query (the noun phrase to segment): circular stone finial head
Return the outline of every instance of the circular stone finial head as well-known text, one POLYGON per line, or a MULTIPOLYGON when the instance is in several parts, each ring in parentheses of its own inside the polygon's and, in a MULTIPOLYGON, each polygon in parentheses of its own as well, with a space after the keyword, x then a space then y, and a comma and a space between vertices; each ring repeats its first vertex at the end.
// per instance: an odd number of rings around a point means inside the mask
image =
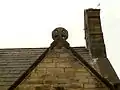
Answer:
POLYGON ((52 31, 52 36, 53 40, 61 39, 66 40, 68 37, 68 32, 65 28, 61 27, 60 27, 56 28, 56 29, 52 31))

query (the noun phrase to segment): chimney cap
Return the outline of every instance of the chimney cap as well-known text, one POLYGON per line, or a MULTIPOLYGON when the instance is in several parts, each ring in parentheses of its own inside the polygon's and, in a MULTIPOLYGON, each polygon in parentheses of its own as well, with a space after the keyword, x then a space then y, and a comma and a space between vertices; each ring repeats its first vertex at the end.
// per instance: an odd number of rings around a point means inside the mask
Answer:
POLYGON ((89 8, 84 10, 89 12, 90 10, 90 12, 93 11, 93 12, 96 11, 100 11, 100 9, 89 8))

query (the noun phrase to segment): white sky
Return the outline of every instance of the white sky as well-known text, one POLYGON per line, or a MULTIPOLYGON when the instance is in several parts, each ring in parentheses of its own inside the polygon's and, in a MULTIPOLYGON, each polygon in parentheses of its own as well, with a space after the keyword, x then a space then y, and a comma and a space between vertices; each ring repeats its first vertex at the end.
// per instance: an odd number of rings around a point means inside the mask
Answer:
POLYGON ((84 33, 84 9, 91 8, 96 8, 98 4, 99 3, 100 3, 101 13, 102 29, 103 29, 104 36, 107 52, 108 57, 119 77, 120 77, 120 65, 119 61, 120 57, 119 58, 120 44, 120 40, 119 42, 120 36, 120 29, 119 25, 120 17, 120 12, 116 10, 120 10, 120 1, 118 0, 0 0, 0 48, 26 48, 47 47, 51 45, 49 44, 53 41, 51 37, 51 33, 56 27, 61 26, 67 29, 69 33, 69 37, 68 42, 69 42, 71 46, 85 46, 84 33))

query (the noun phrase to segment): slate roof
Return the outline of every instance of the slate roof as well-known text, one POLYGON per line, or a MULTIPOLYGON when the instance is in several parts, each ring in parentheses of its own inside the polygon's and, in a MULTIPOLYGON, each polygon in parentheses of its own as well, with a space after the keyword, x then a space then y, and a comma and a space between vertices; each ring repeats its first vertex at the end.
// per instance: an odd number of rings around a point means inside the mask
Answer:
MULTIPOLYGON (((29 73, 29 69, 34 67, 30 67, 32 66, 36 66, 38 64, 35 64, 40 62, 40 60, 38 60, 44 58, 45 54, 45 52, 48 53, 46 52, 50 49, 48 48, 18 48, 14 49, 0 49, 0 87, 4 86, 5 87, 7 88, 5 89, 9 89, 11 86, 11 89, 9 90, 12 90, 12 87, 15 87, 11 85, 17 85, 17 81, 19 81, 18 79, 24 78, 27 73, 28 71, 29 73), (41 57, 42 55, 42 58, 41 57), (36 62, 37 61, 39 62, 36 62)), ((110 86, 112 85, 108 83, 110 82, 103 78, 100 74, 99 76, 99 74, 96 70, 95 71, 93 67, 92 69, 91 64, 89 67, 89 65, 91 61, 91 59, 87 49, 84 47, 74 47, 69 49, 71 49, 71 50, 77 58, 83 59, 83 63, 90 68, 93 73, 94 73, 107 84, 109 84, 106 86, 110 86)))
MULTIPOLYGON (((25 72, 39 57, 44 53, 42 52, 45 52, 47 48, 15 48, 13 49, 0 49, 0 86, 4 86, 9 87, 25 72)), ((88 53, 88 50, 84 47, 74 47, 75 52, 76 51, 83 56, 83 57, 86 61, 90 61, 90 57, 88 53)))
POLYGON ((46 48, 15 48, 13 49, 0 49, 0 87, 3 86, 9 87, 10 86, 26 71, 36 60, 39 56, 41 56, 42 53, 45 52, 46 48))
POLYGON ((87 49, 84 47, 73 47, 73 48, 80 56, 84 58, 84 60, 86 60, 90 65, 92 61, 92 58, 90 56, 88 49, 87 49))

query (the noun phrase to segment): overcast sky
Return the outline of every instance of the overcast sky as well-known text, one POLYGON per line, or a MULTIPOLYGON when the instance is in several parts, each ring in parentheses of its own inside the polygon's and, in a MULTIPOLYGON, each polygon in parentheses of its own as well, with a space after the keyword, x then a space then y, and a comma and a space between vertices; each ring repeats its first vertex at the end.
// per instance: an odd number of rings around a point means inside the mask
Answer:
POLYGON ((102 29, 104 34, 104 38, 106 46, 107 52, 108 57, 118 75, 119 75, 120 78, 120 59, 119 55, 120 47, 120 26, 120 22, 119 24, 120 18, 120 1, 118 0, 0 0, 0 48, 28 48, 45 47, 49 47, 51 42, 53 41, 51 37, 51 33, 56 27, 61 26, 67 29, 69 33, 69 37, 68 42, 69 42, 71 46, 85 46, 84 31, 84 9, 91 8, 96 8, 99 3, 100 3, 100 5, 101 13, 102 29))

